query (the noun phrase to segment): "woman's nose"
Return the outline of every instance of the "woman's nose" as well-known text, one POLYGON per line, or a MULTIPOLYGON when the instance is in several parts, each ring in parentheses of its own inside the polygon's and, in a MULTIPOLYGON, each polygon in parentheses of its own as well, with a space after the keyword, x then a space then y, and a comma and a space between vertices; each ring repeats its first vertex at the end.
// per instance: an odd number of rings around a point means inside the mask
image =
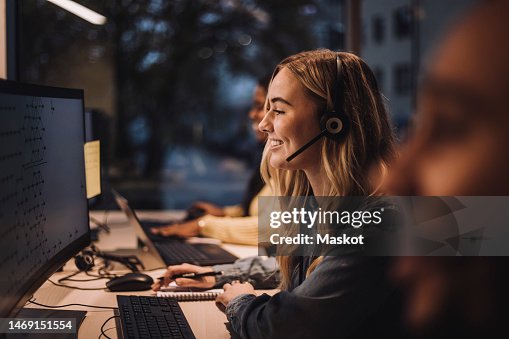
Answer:
POLYGON ((261 132, 269 133, 273 131, 273 127, 272 118, 270 112, 271 111, 267 112, 259 124, 258 127, 261 132))

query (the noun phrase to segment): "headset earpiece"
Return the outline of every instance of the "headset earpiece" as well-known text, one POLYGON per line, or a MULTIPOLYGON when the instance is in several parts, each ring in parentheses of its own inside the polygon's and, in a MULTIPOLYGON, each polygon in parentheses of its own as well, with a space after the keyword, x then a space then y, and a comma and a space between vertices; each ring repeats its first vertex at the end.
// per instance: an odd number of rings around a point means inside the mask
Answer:
POLYGON ((331 111, 326 111, 322 116, 320 120, 320 127, 326 137, 338 141, 342 141, 347 134, 349 125, 349 121, 347 117, 343 112, 344 94, 345 89, 344 86, 344 81, 342 71, 342 63, 338 55, 336 58, 336 78, 333 89, 333 107, 331 111))
POLYGON ((77 268, 81 271, 91 271, 95 264, 94 261, 94 254, 92 251, 88 250, 84 250, 79 254, 75 256, 75 264, 77 268))
POLYGON ((342 141, 347 134, 348 126, 349 128, 348 119, 345 117, 341 117, 333 112, 326 112, 321 118, 320 123, 320 127, 323 132, 325 136, 336 141, 342 141))

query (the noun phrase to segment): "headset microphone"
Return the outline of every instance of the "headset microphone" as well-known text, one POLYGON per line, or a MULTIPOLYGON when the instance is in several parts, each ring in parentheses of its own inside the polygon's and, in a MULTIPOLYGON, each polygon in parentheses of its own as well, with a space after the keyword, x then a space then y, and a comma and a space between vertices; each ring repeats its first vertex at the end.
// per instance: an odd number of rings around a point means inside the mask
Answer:
POLYGON ((326 130, 325 129, 320 132, 320 133, 299 149, 288 157, 286 159, 287 162, 289 162, 299 155, 300 154, 305 150, 316 142, 320 139, 326 134, 326 130))

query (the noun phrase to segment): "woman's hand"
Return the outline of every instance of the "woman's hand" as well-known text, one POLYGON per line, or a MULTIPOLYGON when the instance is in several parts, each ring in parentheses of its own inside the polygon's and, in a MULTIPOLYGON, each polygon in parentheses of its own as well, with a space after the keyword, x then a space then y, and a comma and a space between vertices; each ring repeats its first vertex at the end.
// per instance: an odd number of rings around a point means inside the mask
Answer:
POLYGON ((216 298, 216 304, 220 310, 224 311, 228 305, 231 300, 240 295, 245 294, 251 294, 255 295, 255 291, 253 286, 249 282, 241 283, 237 282, 239 281, 234 281, 230 284, 228 283, 223 286, 224 293, 220 295, 216 298))
POLYGON ((192 287, 205 289, 209 289, 213 287, 216 283, 216 278, 213 276, 208 276, 194 279, 186 278, 182 278, 172 279, 172 277, 178 274, 189 273, 202 273, 213 272, 212 267, 203 267, 185 263, 180 265, 168 266, 167 270, 164 275, 164 281, 158 280, 152 285, 152 289, 155 291, 159 290, 162 286, 167 286, 170 282, 175 281, 178 286, 185 287, 192 287))
POLYGON ((223 209, 223 208, 211 203, 199 201, 192 205, 193 208, 198 208, 203 210, 205 214, 209 214, 215 216, 221 217, 225 216, 223 209))
POLYGON ((186 238, 195 236, 199 235, 200 228, 198 224, 198 220, 193 220, 188 222, 155 228, 151 228, 151 232, 154 234, 158 234, 164 236, 176 236, 186 238))

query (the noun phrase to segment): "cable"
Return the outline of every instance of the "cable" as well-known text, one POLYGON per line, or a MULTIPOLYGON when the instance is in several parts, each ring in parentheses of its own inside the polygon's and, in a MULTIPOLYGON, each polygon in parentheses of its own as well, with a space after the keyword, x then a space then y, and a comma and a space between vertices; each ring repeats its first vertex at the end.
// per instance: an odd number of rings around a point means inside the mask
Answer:
POLYGON ((96 265, 99 266, 97 270, 98 275, 94 275, 89 272, 85 272, 87 275, 92 276, 98 276, 96 277, 102 276, 100 277, 115 278, 119 276, 119 275, 115 273, 110 273, 110 270, 113 270, 113 265, 112 267, 111 262, 107 261, 102 258, 98 258, 102 261, 102 266, 96 265))
POLYGON ((98 268, 98 272, 99 276, 102 276, 113 275, 113 277, 118 277, 116 276, 118 275, 109 273, 108 268, 107 266, 103 266, 103 267, 98 268))
POLYGON ((101 329, 101 334, 99 335, 99 339, 100 339, 102 335, 103 336, 108 339, 112 339, 108 336, 107 336, 104 330, 104 326, 108 323, 109 320, 119 317, 120 316, 115 315, 109 318, 102 324, 101 329))
MULTIPOLYGON (((86 275, 91 277, 95 277, 96 279, 94 280, 105 279, 110 279, 118 277, 118 275, 116 274, 110 273, 104 269, 107 269, 104 267, 100 267, 98 270, 98 275, 95 275, 90 273, 86 271, 85 272, 86 275)), ((95 279, 89 279, 91 281, 95 279)), ((87 280, 81 280, 84 281, 89 281, 87 280)))
POLYGON ((80 273, 79 269, 78 271, 72 273, 58 280, 57 282, 60 283, 65 280, 69 280, 73 281, 70 278, 80 273))
POLYGON ((65 279, 66 281, 77 282, 84 282, 95 281, 105 279, 110 279, 107 277, 93 277, 95 278, 87 279, 65 279))
POLYGON ((112 232, 111 231, 108 225, 98 220, 91 216, 89 216, 90 221, 92 222, 101 228, 108 233, 112 232))
POLYGON ((31 301, 34 297, 32 294, 29 299, 26 301, 25 306, 29 304, 28 303, 32 302, 31 301))
POLYGON ((78 271, 58 280, 57 283, 62 283, 60 282, 64 281, 83 282, 100 280, 103 279, 110 279, 118 277, 117 275, 106 272, 103 274, 96 275, 91 274, 87 271, 83 272, 88 276, 93 277, 92 279, 72 279, 70 278, 80 273, 82 271, 78 271))
POLYGON ((56 286, 80 290, 106 290, 106 288, 82 288, 75 286, 66 285, 57 283, 49 279, 48 280, 49 282, 56 286))
POLYGON ((118 309, 115 307, 98 306, 82 304, 76 303, 61 305, 56 305, 54 306, 50 305, 46 305, 36 302, 32 300, 29 300, 26 302, 31 303, 40 306, 48 308, 61 308, 71 306, 79 306, 104 309, 109 309, 113 310, 118 309))
POLYGON ((167 267, 157 267, 159 268, 148 269, 144 269, 143 272, 149 272, 163 269, 167 269, 167 267))
POLYGON ((104 331, 105 334, 109 331, 113 329, 116 329, 116 326, 112 326, 114 327, 110 327, 105 330, 104 331))

